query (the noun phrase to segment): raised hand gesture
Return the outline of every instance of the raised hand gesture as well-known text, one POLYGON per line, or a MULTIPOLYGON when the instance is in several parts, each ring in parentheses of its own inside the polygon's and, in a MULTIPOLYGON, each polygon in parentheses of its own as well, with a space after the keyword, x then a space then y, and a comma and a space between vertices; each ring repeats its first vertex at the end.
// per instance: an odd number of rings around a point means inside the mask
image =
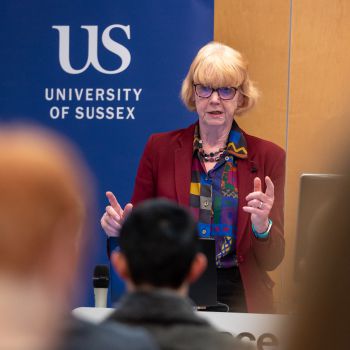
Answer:
POLYGON ((261 181, 258 177, 254 178, 254 191, 249 194, 246 198, 247 202, 247 205, 243 207, 244 211, 251 214, 251 221, 254 226, 254 229, 259 233, 263 233, 268 229, 270 212, 272 208, 274 201, 274 186, 270 178, 267 176, 265 177, 266 189, 265 193, 262 192, 262 188, 261 181))
POLYGON ((107 206, 104 214, 101 219, 101 225, 106 234, 110 237, 115 236, 113 237, 119 236, 120 229, 123 222, 128 215, 131 211, 133 207, 132 203, 128 203, 123 210, 117 200, 117 199, 113 193, 107 190, 106 195, 110 205, 107 206))

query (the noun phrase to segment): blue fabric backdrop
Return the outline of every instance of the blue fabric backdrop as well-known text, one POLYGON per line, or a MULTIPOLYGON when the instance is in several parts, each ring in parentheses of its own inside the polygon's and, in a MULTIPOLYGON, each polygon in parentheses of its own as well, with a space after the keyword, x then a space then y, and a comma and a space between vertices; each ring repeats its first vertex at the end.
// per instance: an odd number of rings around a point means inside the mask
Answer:
MULTIPOLYGON (((114 191, 123 205, 129 201, 139 159, 146 141, 150 134, 186 126, 195 120, 195 116, 187 111, 179 99, 179 94, 181 83, 194 56, 200 47, 213 39, 213 0, 186 0, 116 1, 106 0, 94 1, 70 0, 30 1, 8 0, 1 3, 0 40, 1 54, 0 77, 0 117, 2 121, 17 118, 28 119, 53 128, 72 138, 82 151, 96 176, 99 211, 98 215, 102 214, 107 203, 104 194, 106 190, 114 191)), ((85 273, 81 276, 83 291, 74 305, 93 305, 93 294, 91 280, 93 268, 96 264, 107 263, 105 236, 100 228, 97 217, 93 245, 95 250, 87 252, 85 273)), ((119 280, 113 280, 113 296, 118 297, 123 287, 119 280)))

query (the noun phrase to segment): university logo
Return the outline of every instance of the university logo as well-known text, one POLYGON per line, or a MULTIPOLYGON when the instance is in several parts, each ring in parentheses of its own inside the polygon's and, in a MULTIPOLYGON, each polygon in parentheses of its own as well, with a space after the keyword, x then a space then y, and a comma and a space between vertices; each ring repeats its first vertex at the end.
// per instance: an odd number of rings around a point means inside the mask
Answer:
POLYGON ((102 67, 98 59, 98 26, 84 25, 80 27, 84 29, 88 32, 88 55, 86 63, 82 68, 78 69, 73 68, 70 62, 70 26, 52 26, 52 28, 58 30, 59 34, 59 61, 61 66, 64 71, 70 74, 79 74, 84 72, 91 65, 98 71, 105 74, 117 74, 122 72, 128 68, 131 60, 131 55, 129 50, 124 46, 112 39, 110 35, 111 31, 117 28, 125 33, 126 37, 130 40, 130 25, 126 26, 117 24, 114 24, 107 27, 102 34, 102 44, 107 50, 120 57, 121 63, 119 67, 113 70, 108 70, 102 67))

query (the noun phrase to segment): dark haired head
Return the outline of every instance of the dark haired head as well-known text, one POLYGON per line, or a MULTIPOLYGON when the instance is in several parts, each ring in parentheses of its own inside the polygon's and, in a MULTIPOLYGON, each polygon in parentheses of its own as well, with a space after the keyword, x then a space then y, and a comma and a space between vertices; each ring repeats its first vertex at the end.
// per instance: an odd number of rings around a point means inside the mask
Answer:
POLYGON ((166 287, 177 288, 182 285, 190 269, 193 260, 199 249, 198 245, 196 224, 190 213, 185 209, 172 202, 162 199, 154 199, 145 201, 134 209, 124 223, 120 233, 120 249, 127 259, 130 275, 132 280, 135 285, 149 284, 155 287, 166 287))

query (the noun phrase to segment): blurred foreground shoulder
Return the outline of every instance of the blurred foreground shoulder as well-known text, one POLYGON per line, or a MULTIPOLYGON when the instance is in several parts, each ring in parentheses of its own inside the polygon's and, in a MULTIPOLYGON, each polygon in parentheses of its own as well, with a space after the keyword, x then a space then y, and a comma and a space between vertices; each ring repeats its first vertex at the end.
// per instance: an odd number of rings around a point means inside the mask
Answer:
POLYGON ((57 350, 113 350, 157 350, 159 349, 149 334, 144 330, 140 328, 132 328, 115 322, 111 323, 106 322, 99 324, 94 324, 84 321, 76 319, 72 319, 67 322, 62 339, 63 341, 57 350))

